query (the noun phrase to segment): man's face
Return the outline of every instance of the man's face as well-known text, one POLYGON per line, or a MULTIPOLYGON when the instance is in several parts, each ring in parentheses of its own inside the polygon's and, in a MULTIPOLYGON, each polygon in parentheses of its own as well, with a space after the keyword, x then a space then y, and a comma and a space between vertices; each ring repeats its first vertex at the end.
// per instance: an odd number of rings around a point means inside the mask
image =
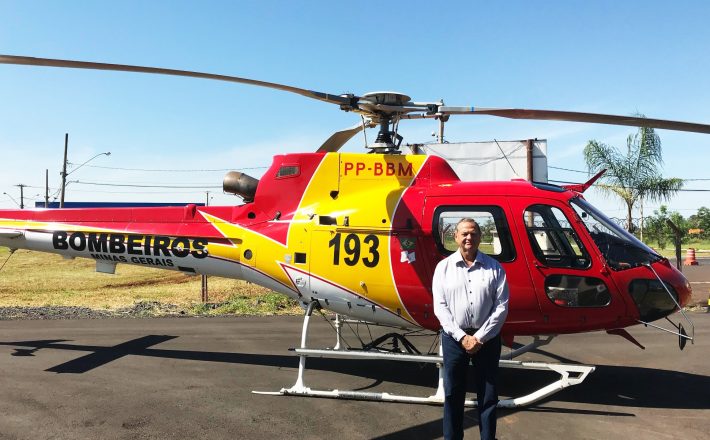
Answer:
POLYGON ((481 241, 481 235, 480 230, 476 224, 468 222, 463 222, 458 225, 455 235, 455 240, 461 251, 465 253, 469 253, 477 251, 481 241))

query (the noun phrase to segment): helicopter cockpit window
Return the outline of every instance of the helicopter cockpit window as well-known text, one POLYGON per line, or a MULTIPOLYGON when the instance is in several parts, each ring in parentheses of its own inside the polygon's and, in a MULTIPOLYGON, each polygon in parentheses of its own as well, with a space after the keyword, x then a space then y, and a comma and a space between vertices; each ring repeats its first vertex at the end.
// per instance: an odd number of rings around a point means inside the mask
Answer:
POLYGON ((297 165, 281 165, 277 173, 276 178, 282 178, 298 176, 300 173, 300 167, 297 165))
POLYGON ((611 268, 615 270, 621 270, 658 261, 663 258, 658 254, 620 226, 611 220, 581 197, 577 197, 571 200, 571 204, 589 232, 591 237, 611 268))
POLYGON ((456 223, 463 218, 473 218, 481 228, 482 236, 479 249, 501 262, 509 262, 514 260, 515 252, 507 222, 503 210, 496 206, 480 206, 450 207, 442 206, 437 209, 434 216, 433 230, 438 232, 435 236, 437 246, 442 253, 448 255, 458 249, 454 236, 456 223))
POLYGON ((548 297, 554 304, 564 307, 600 307, 608 305, 611 300, 611 296, 606 285, 602 280, 591 277, 585 277, 569 275, 551 275, 545 279, 545 290, 548 297))
POLYGON ((555 207, 546 205, 533 205, 524 212, 524 220, 531 245, 536 256, 543 264, 553 267, 584 268, 589 267, 591 261, 589 256, 570 223, 561 210, 555 207))

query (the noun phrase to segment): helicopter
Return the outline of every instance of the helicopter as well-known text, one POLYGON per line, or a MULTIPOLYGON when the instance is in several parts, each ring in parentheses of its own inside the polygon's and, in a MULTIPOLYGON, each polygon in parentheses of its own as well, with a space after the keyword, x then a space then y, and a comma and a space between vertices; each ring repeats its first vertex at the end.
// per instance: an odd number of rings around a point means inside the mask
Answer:
POLYGON ((465 183, 442 157, 402 153, 398 125, 405 120, 436 119, 443 125, 451 116, 485 115, 517 119, 572 121, 710 133, 710 125, 630 116, 547 110, 446 106, 443 101, 419 102, 400 92, 331 94, 265 81, 184 70, 7 55, 0 55, 0 64, 104 70, 181 76, 231 82, 274 89, 325 102, 361 116, 358 125, 336 132, 313 152, 276 155, 260 180, 235 170, 224 176, 223 191, 241 197, 243 203, 231 206, 198 206, 191 204, 181 207, 0 210, 0 246, 94 259, 98 272, 113 273, 120 263, 249 281, 298 300, 305 309, 299 356, 299 370, 295 385, 270 394, 425 403, 443 403, 443 380, 440 373, 437 392, 428 398, 359 391, 313 390, 304 384, 306 357, 366 358, 442 364, 442 353, 418 353, 401 331, 437 331, 440 327, 433 311, 431 281, 436 263, 456 250, 452 228, 460 218, 474 218, 483 230, 482 250, 503 264, 510 287, 509 315, 501 333, 506 344, 513 347, 515 337, 533 337, 533 342, 518 348, 501 361, 502 367, 555 371, 560 379, 525 396, 500 401, 499 407, 525 406, 584 380, 595 368, 587 365, 514 361, 515 357, 548 343, 557 335, 601 330, 622 337, 643 348, 625 328, 643 323, 677 335, 681 349, 694 338, 693 324, 682 310, 692 296, 689 282, 668 260, 633 236, 584 199, 583 194, 602 173, 583 184, 561 186, 520 180, 465 183), (393 350, 380 349, 385 338, 368 345, 369 350, 343 349, 341 330, 348 321, 378 325, 398 330, 384 336, 392 340, 393 350), (336 344, 333 348, 317 349, 307 347, 309 318, 319 308, 335 313, 336 344), (380 127, 367 153, 348 153, 339 151, 353 136, 370 127, 380 127), (667 318, 679 310, 691 331, 667 318), (651 322, 666 318, 675 327, 671 331, 651 322))

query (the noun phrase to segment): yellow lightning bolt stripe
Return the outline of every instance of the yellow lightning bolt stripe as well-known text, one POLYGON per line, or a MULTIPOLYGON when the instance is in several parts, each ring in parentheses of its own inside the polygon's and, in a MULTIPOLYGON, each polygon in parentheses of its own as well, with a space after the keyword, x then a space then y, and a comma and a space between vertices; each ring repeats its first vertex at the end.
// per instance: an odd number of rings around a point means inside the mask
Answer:
POLYGON ((256 269, 267 274, 273 278, 290 287, 297 290, 279 264, 287 253, 287 247, 268 237, 253 231, 245 227, 227 221, 215 216, 200 211, 201 215, 217 229, 228 240, 233 244, 209 243, 207 247, 208 255, 237 262, 256 269), (251 251, 251 258, 246 259, 245 254, 246 249, 251 251))
MULTIPOLYGON (((297 213, 289 224, 286 243, 285 245, 265 235, 256 232, 248 228, 200 211, 201 215, 227 239, 231 241, 232 245, 213 243, 208 244, 207 249, 209 255, 237 262, 257 269, 298 292, 298 290, 280 263, 285 263, 286 255, 292 255, 296 252, 308 252, 308 238, 310 230, 311 216, 303 213, 310 209, 298 207, 297 213), (245 250, 251 251, 251 258, 245 259, 245 250)), ((308 185, 306 192, 320 180, 316 178, 322 168, 324 162, 321 162, 308 185)), ((303 199, 299 205, 303 207, 303 199)), ((288 181, 284 181, 287 186, 288 181)))
MULTIPOLYGON (((285 259, 300 251, 308 255, 308 264, 296 269, 305 271, 337 287, 341 287, 413 322, 413 319, 406 310, 395 287, 392 272, 389 244, 394 213, 404 191, 408 188, 426 160, 426 156, 394 156, 332 153, 325 156, 310 181, 290 222, 285 245, 251 229, 199 211, 226 239, 231 240, 231 245, 209 243, 208 248, 209 255, 248 265, 297 290, 283 267, 292 263, 285 259), (339 260, 334 265, 335 247, 332 241, 336 234, 341 234, 339 260), (360 249, 358 258, 348 252, 352 247, 344 248, 346 239, 351 246, 357 240, 360 249), (321 224, 318 219, 325 216, 335 218, 337 225, 321 224), (367 259, 371 262, 377 257, 378 264, 373 267, 366 266, 363 261, 367 259), (247 261, 244 256, 248 248, 253 256, 247 261), (346 263, 344 257, 349 257, 349 262, 356 260, 352 266, 346 263), (348 226, 344 225, 344 217, 348 217, 348 226)), ((283 180, 285 186, 289 181, 283 180)))

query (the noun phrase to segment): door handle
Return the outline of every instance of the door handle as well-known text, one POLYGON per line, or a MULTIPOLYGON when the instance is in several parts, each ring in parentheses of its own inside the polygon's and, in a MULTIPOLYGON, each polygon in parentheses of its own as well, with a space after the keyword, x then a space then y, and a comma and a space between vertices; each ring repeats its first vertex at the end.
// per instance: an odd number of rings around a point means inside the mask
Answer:
POLYGON ((534 260, 534 266, 538 269, 546 269, 549 267, 547 266, 542 264, 536 260, 535 262, 534 260))

